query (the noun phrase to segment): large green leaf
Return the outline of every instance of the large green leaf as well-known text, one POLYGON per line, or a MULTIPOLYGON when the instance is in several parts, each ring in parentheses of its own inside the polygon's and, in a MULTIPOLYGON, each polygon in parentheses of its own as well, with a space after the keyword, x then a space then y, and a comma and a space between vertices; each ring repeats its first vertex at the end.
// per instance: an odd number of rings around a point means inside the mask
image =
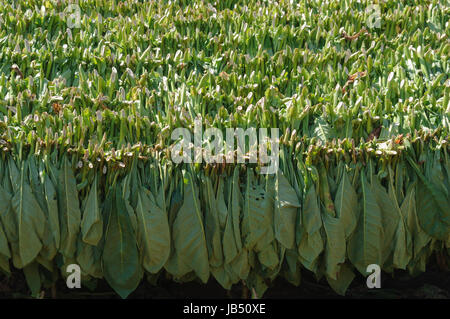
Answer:
POLYGON ((212 184, 211 179, 205 175, 204 180, 204 187, 203 198, 205 206, 205 232, 207 248, 208 248, 209 264, 213 267, 220 267, 223 263, 223 254, 221 232, 218 208, 218 204, 212 184))
POLYGON ((299 232, 298 245, 298 249, 299 259, 305 268, 313 272, 317 272, 318 258, 324 248, 324 243, 320 232, 323 225, 322 224, 321 215, 318 201, 318 197, 313 183, 311 183, 309 188, 305 195, 303 209, 301 215, 301 224, 297 227, 301 227, 301 231, 299 232))
POLYGON ((428 155, 425 164, 425 173, 423 174, 418 166, 408 157, 409 162, 416 172, 422 182, 417 185, 418 190, 416 195, 417 197, 416 202, 418 208, 417 213, 418 219, 421 226, 429 235, 437 239, 445 240, 450 230, 450 203, 446 188, 443 185, 443 173, 438 156, 428 155))
POLYGON ((168 208, 168 216, 169 226, 171 230, 171 241, 170 255, 168 260, 164 266, 167 272, 177 278, 181 277, 185 274, 191 271, 189 267, 185 264, 178 258, 175 250, 175 246, 173 228, 174 222, 178 213, 180 209, 183 204, 183 195, 182 197, 180 186, 177 185, 178 181, 171 180, 170 187, 172 191, 168 198, 169 202, 167 206, 168 208))
POLYGON ((71 167, 66 157, 63 164, 62 170, 59 174, 58 197, 58 201, 61 237, 60 238, 60 250, 65 258, 74 258, 76 250, 77 237, 80 230, 81 217, 80 204, 78 198, 78 194, 76 186, 76 181, 71 167))
POLYGON ((136 205, 137 203, 137 196, 138 192, 136 189, 133 193, 131 190, 132 186, 131 180, 133 175, 131 172, 130 174, 126 176, 122 184, 122 197, 124 200, 126 210, 130 218, 131 226, 132 224, 133 232, 136 233, 137 231, 137 218, 135 210, 135 206, 133 206, 133 199, 136 195, 136 205))
POLYGON ((246 281, 246 285, 250 288, 252 294, 252 298, 255 299, 261 298, 264 294, 268 287, 264 280, 264 279, 258 272, 254 271, 249 274, 249 275, 246 281))
POLYGON ((340 271, 340 266, 345 260, 346 247, 345 234, 344 226, 341 219, 333 217, 326 213, 322 213, 322 218, 323 224, 327 238, 325 248, 325 264, 327 276, 333 280, 337 280, 337 277, 340 271))
POLYGON ((249 251, 245 248, 243 248, 239 253, 230 263, 230 269, 233 274, 238 278, 242 280, 245 280, 248 276, 250 272, 249 255, 249 251))
POLYGON ((345 295, 346 291, 353 280, 355 276, 354 272, 351 269, 347 264, 343 264, 340 268, 340 270, 335 279, 328 277, 327 276, 327 280, 329 284, 334 291, 340 295, 345 295))
MULTIPOLYGON (((393 255, 393 267, 401 269, 406 269, 410 259, 412 258, 412 243, 410 231, 407 227, 407 219, 413 206, 412 203, 414 190, 413 188, 408 191, 400 207, 397 206, 400 218, 396 231, 393 244, 394 248, 393 255)), ((394 188, 391 177, 389 185, 389 195, 394 203, 398 203, 397 197, 397 193, 394 188)))
POLYGON ((280 261, 278 257, 277 252, 274 246, 273 242, 263 248, 262 250, 257 253, 259 262, 264 266, 269 269, 272 270, 276 268, 279 265, 280 261))
POLYGON ((321 215, 326 237, 324 258, 325 264, 325 270, 328 277, 333 280, 336 280, 339 272, 341 264, 345 262, 346 244, 346 238, 345 227, 341 218, 338 217, 336 212, 335 205, 332 198, 329 185, 329 180, 332 180, 328 175, 324 165, 322 163, 319 168, 319 185, 320 189, 319 196, 321 203, 320 207, 322 212, 321 215))
POLYGON ((126 298, 129 294, 135 290, 143 276, 143 272, 139 262, 138 248, 130 220, 120 188, 116 186, 115 193, 112 198, 114 204, 106 208, 109 210, 109 218, 106 232, 102 258, 102 266, 105 279, 109 284, 122 298, 126 298))
POLYGON ((36 157, 30 156, 26 161, 28 166, 24 169, 28 169, 28 179, 34 196, 39 204, 43 212, 47 214, 46 210, 47 210, 44 191, 43 183, 41 183, 40 173, 41 173, 38 169, 36 161, 36 157))
MULTIPOLYGON (((238 246, 237 246, 235 234, 233 222, 233 208, 240 210, 239 209, 239 200, 237 204, 233 202, 232 198, 234 186, 233 179, 229 179, 228 188, 228 205, 227 214, 225 222, 225 225, 223 233, 222 243, 223 247, 224 261, 227 265, 229 263, 238 255, 238 246)), ((240 240, 240 233, 238 228, 238 235, 240 240)), ((238 220, 238 227, 239 225, 239 218, 238 220)), ((239 211, 238 213, 238 219, 239 217, 239 211)))
POLYGON ((374 188, 370 185, 366 179, 364 172, 361 172, 362 206, 362 210, 359 216, 357 227, 355 232, 350 239, 348 246, 348 255, 350 260, 360 273, 366 276, 367 274, 366 270, 368 265, 375 264, 382 265, 383 257, 383 234, 382 213, 374 194, 375 192, 374 188))
POLYGON ((51 232, 52 232, 55 243, 56 248, 59 249, 60 243, 60 227, 58 205, 57 198, 57 194, 54 186, 49 176, 46 174, 44 181, 44 185, 45 199, 47 204, 48 216, 48 220, 51 232))
POLYGON ((211 266, 210 269, 211 273, 219 284, 225 289, 230 291, 231 287, 235 282, 232 281, 230 275, 228 271, 223 264, 219 267, 215 267, 211 266))
POLYGON ((271 243, 274 238, 273 221, 273 212, 274 208, 273 203, 273 190, 267 182, 267 187, 255 178, 252 171, 248 170, 245 195, 242 224, 242 233, 245 235, 244 242, 245 247, 250 250, 254 249, 259 252, 267 247, 271 243))
POLYGON ((381 212, 382 219, 383 241, 382 251, 383 257, 383 263, 379 266, 383 266, 385 271, 392 271, 393 268, 392 261, 394 249, 394 241, 401 214, 396 198, 392 198, 386 191, 375 176, 372 179, 371 188, 376 199, 381 212))
MULTIPOLYGON (((175 258, 181 263, 187 266, 189 270, 194 270, 198 277, 206 284, 209 277, 209 269, 208 254, 204 229, 202 213, 200 209, 200 203, 194 180, 191 174, 187 172, 184 176, 185 183, 183 204, 177 214, 172 228, 175 253, 175 258)), ((187 273, 181 273, 176 276, 182 276, 187 273)))
POLYGON ((416 200, 417 182, 413 182, 408 188, 404 203, 402 203, 402 213, 407 213, 406 222, 407 230, 411 233, 412 241, 412 258, 408 264, 407 268, 410 273, 416 274, 417 266, 424 268, 423 263, 425 255, 426 257, 428 247, 432 239, 421 227, 418 220, 417 213, 416 200))
POLYGON ((344 168, 342 175, 336 194, 335 203, 335 207, 338 218, 340 219, 345 231, 345 238, 348 239, 354 231, 356 227, 358 214, 357 213, 357 195, 351 183, 344 168))
POLYGON ((39 268, 39 264, 36 262, 32 262, 24 267, 23 270, 27 284, 31 291, 31 295, 34 297, 38 297, 41 289, 41 285, 42 283, 39 268))
POLYGON ((239 171, 238 167, 236 167, 233 174, 232 187, 231 203, 229 203, 231 215, 232 223, 237 250, 240 251, 243 246, 242 242, 241 227, 241 202, 242 202, 240 189, 239 176, 239 171))
POLYGON ((297 221, 298 209, 300 205, 296 192, 291 186, 286 178, 279 170, 276 175, 275 192, 275 202, 274 221, 273 219, 275 233, 275 237, 286 249, 293 249, 295 242, 295 226, 297 221))
POLYGON ((170 255, 170 231, 167 216, 167 214, 160 208, 156 204, 154 196, 145 188, 141 187, 138 193, 138 197, 136 211, 138 225, 137 232, 138 243, 140 248, 143 265, 146 270, 151 273, 156 273, 164 266, 170 255))
POLYGON ((19 252, 23 267, 32 262, 42 249, 42 241, 44 237, 44 233, 46 220, 45 216, 33 194, 30 185, 25 182, 25 162, 22 162, 21 170, 19 171, 13 161, 9 160, 9 170, 15 193, 11 201, 12 207, 15 214, 17 226, 17 231, 19 243, 19 252))
POLYGON ((298 254, 297 249, 288 249, 290 250, 286 250, 285 257, 285 264, 286 266, 284 272, 284 276, 287 281, 296 286, 300 285, 301 275, 300 264, 298 261, 298 254))
POLYGON ((77 245, 77 255, 76 260, 80 267, 83 272, 90 276, 97 278, 102 278, 103 276, 101 265, 101 256, 99 253, 99 248, 86 243, 82 239, 79 235, 77 245))
POLYGON ((228 208, 226 204, 225 197, 226 197, 225 192, 225 180, 220 175, 218 179, 219 179, 217 187, 216 196, 216 207, 219 220, 220 229, 223 231, 225 228, 226 223, 228 215, 228 208))
POLYGON ((38 261, 42 263, 45 267, 49 268, 55 255, 56 255, 58 250, 56 244, 51 226, 48 222, 50 217, 49 215, 45 193, 44 180, 40 178, 44 174, 43 165, 39 171, 36 164, 36 158, 34 156, 27 158, 28 168, 28 175, 30 183, 31 188, 34 196, 45 216, 46 221, 44 224, 44 234, 42 240, 42 244, 43 246, 40 252, 38 261))
POLYGON ((97 245, 101 238, 103 233, 103 222, 101 218, 100 207, 99 207, 97 191, 97 177, 96 175, 90 189, 89 194, 83 206, 83 214, 81 222, 81 228, 82 238, 85 243, 95 246, 97 245))
MULTIPOLYGON (((228 217, 228 210, 225 202, 224 185, 223 177, 218 177, 216 195, 214 195, 214 189, 212 188, 211 181, 208 176, 207 181, 208 182, 207 191, 203 193, 210 199, 206 201, 207 206, 205 212, 205 222, 207 226, 210 220, 215 227, 216 228, 205 228, 206 237, 212 238, 213 245, 207 247, 212 250, 209 256, 210 268, 212 274, 219 284, 226 289, 230 289, 233 282, 234 275, 230 274, 230 269, 224 265, 225 257, 224 248, 232 246, 236 249, 232 230, 228 232, 228 238, 226 238, 225 233, 228 217), (224 240, 229 240, 229 243, 224 243, 224 240), (210 198, 208 194, 212 195, 210 198)), ((229 226, 232 226, 230 217, 229 226)), ((234 250, 234 254, 236 254, 237 250, 234 250)))
MULTIPOLYGON (((16 217, 12 208, 12 195, 1 186, 0 187, 0 217, 2 221, 5 233, 6 236, 10 245, 13 262, 14 267, 18 268, 22 268, 22 262, 20 257, 19 246, 19 238, 17 228, 17 224, 16 217)), ((5 180, 9 180, 9 178, 5 178, 5 180)))

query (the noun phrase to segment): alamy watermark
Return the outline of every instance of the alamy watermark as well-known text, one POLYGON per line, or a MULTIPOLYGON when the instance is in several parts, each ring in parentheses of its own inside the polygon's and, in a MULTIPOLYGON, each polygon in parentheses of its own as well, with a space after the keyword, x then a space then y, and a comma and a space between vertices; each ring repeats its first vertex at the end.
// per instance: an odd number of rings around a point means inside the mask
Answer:
POLYGON ((68 5, 64 11, 62 18, 64 18, 64 14, 66 17, 66 21, 67 27, 71 29, 76 28, 80 28, 81 26, 81 9, 79 5, 75 3, 72 3, 68 5))
POLYGON ((379 265, 375 264, 371 264, 367 266, 366 271, 370 275, 367 277, 366 284, 369 289, 377 288, 381 288, 381 269, 379 265))
POLYGON ((201 117, 197 117, 194 122, 194 136, 192 137, 191 130, 184 128, 177 128, 172 131, 171 136, 172 140, 176 141, 171 150, 171 158, 174 163, 201 163, 204 161, 207 163, 247 163, 259 163, 261 166, 260 174, 275 174, 279 166, 279 128, 270 128, 270 136, 268 128, 261 128, 257 129, 252 127, 246 129, 240 128, 225 128, 225 140, 222 130, 214 127, 208 128, 203 132, 201 117))
POLYGON ((365 10, 366 18, 366 24, 369 29, 380 28, 381 28, 381 10, 380 5, 376 4, 373 4, 368 6, 365 10))
POLYGON ((66 283, 67 287, 71 289, 76 288, 81 288, 81 270, 79 265, 77 264, 71 264, 67 266, 66 272, 69 274, 66 280, 66 283))

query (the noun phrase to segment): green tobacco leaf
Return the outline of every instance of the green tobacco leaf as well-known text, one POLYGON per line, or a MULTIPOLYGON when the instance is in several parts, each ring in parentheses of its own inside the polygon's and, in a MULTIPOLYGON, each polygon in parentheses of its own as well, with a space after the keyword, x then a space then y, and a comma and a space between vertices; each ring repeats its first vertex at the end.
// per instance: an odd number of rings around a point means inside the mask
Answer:
POLYGON ((330 193, 327 172, 324 165, 320 163, 319 172, 319 178, 320 190, 319 195, 321 202, 320 209, 321 207, 321 215, 326 237, 324 258, 325 262, 325 270, 328 277, 335 281, 340 270, 340 265, 345 261, 346 245, 346 236, 344 225, 341 218, 337 217, 336 214, 335 206, 330 193))
POLYGON ((231 215, 234 234, 235 241, 238 251, 241 251, 242 247, 243 247, 241 233, 241 195, 239 183, 239 169, 236 167, 234 171, 232 183, 231 207, 231 215))
POLYGON ((81 216, 81 212, 79 206, 78 194, 76 185, 76 181, 71 167, 67 159, 65 157, 62 170, 59 174, 58 196, 59 212, 61 236, 60 250, 65 258, 74 258, 76 250, 77 237, 80 230, 81 216))
POLYGON ((23 268, 23 270, 27 284, 31 291, 31 295, 34 297, 38 297, 39 294, 41 289, 41 283, 42 285, 39 269, 39 264, 36 262, 32 262, 23 268))
POLYGON ((445 240, 450 230, 450 202, 445 187, 443 184, 443 176, 441 167, 438 156, 433 157, 429 155, 425 164, 425 174, 422 174, 419 167, 408 157, 409 162, 416 172, 422 182, 417 185, 418 190, 416 196, 417 196, 416 203, 418 208, 417 213, 418 219, 421 226, 429 235, 437 239, 445 240))
POLYGON ((408 230, 411 234, 412 238, 412 244, 413 248, 412 255, 413 257, 410 261, 407 267, 410 272, 411 273, 415 272, 416 265, 422 263, 423 257, 425 256, 427 248, 429 245, 432 239, 421 227, 419 223, 417 215, 416 198, 417 197, 416 192, 417 182, 413 182, 409 187, 407 191, 407 195, 402 206, 402 214, 405 210, 408 214, 406 220, 406 225, 408 230))
POLYGON ((37 161, 36 157, 32 156, 27 159, 26 162, 27 163, 26 168, 28 175, 29 185, 31 186, 32 192, 34 197, 38 203, 45 216, 44 231, 42 241, 42 248, 38 256, 39 257, 38 262, 51 271, 52 269, 52 262, 58 250, 55 243, 54 236, 50 224, 48 223, 49 217, 49 213, 47 208, 47 204, 45 196, 43 179, 41 179, 41 175, 45 173, 44 172, 43 165, 39 170, 37 166, 37 161))
POLYGON ((46 265, 49 265, 58 251, 54 237, 52 229, 49 223, 50 216, 49 215, 45 193, 44 183, 41 183, 40 175, 43 171, 38 171, 35 165, 33 158, 29 158, 29 177, 30 183, 34 196, 41 208, 44 213, 46 221, 44 225, 44 234, 42 240, 43 247, 39 255, 41 257, 39 261, 46 265))
POLYGON ((295 242, 295 226, 298 213, 298 209, 300 206, 296 192, 291 186, 285 176, 279 171, 277 173, 275 187, 275 203, 274 220, 273 220, 275 231, 275 237, 286 249, 293 249, 295 242))
POLYGON ((238 253, 238 252, 234 238, 233 233, 231 217, 228 217, 223 235, 223 239, 222 241, 223 245, 224 263, 229 263, 235 258, 238 253))
POLYGON ((143 276, 143 272, 140 266, 137 246, 129 216, 127 212, 120 188, 116 186, 115 193, 112 198, 115 199, 115 205, 110 206, 108 225, 105 236, 105 244, 103 250, 102 261, 104 277, 111 287, 124 299, 137 288, 143 276))
POLYGON ((286 250, 285 257, 286 265, 284 273, 284 276, 287 281, 296 286, 300 285, 301 275, 300 264, 298 261, 298 253, 296 249, 289 249, 291 250, 286 250))
POLYGON ((80 267, 83 272, 90 276, 97 278, 102 278, 103 276, 101 266, 101 257, 98 251, 98 247, 93 246, 84 242, 83 242, 81 235, 78 239, 77 248, 77 255, 76 260, 80 267))
POLYGON ((231 273, 229 267, 226 267, 224 263, 225 259, 225 248, 233 247, 234 255, 237 253, 232 228, 231 228, 226 235, 225 230, 227 225, 232 227, 231 218, 230 216, 228 224, 228 210, 225 202, 224 195, 223 179, 219 177, 217 188, 217 194, 215 195, 211 184, 211 180, 207 177, 207 192, 204 194, 210 198, 207 202, 208 207, 206 208, 205 215, 205 223, 207 226, 210 220, 210 224, 215 226, 215 229, 206 227, 205 231, 206 237, 212 238, 211 243, 216 243, 207 247, 212 250, 211 251, 209 258, 211 274, 223 288, 229 290, 233 284, 237 281, 231 273), (230 242, 225 243, 225 239, 230 242), (208 234, 209 230, 212 233, 208 234))
POLYGON ((44 268, 50 272, 54 272, 55 271, 54 262, 54 258, 51 259, 47 258, 49 257, 43 258, 42 253, 38 255, 35 260, 38 264, 43 266, 44 268))
POLYGON ((163 210, 156 205, 155 199, 149 191, 142 187, 141 186, 138 196, 136 211, 138 226, 137 236, 144 268, 151 273, 157 273, 164 266, 168 259, 170 254, 170 232, 167 215, 163 210))
MULTIPOLYGON (((234 187, 233 183, 231 178, 228 187, 228 205, 227 214, 225 222, 225 226, 224 228, 222 241, 223 247, 224 260, 225 264, 229 263, 237 256, 238 252, 238 248, 236 243, 233 222, 233 211, 232 211, 234 204, 232 200, 232 191, 234 187)), ((239 210, 239 201, 237 207, 239 210)))
POLYGON ((279 264, 280 260, 279 259, 276 251, 272 242, 271 244, 267 246, 262 250, 257 253, 259 262, 264 266, 269 269, 272 270, 276 268, 279 264))
POLYGON ((329 284, 334 291, 340 295, 344 296, 346 292, 346 291, 356 275, 354 273, 348 265, 344 264, 343 264, 340 269, 339 273, 337 274, 336 279, 333 279, 327 276, 327 280, 329 284))
POLYGON ((357 206, 357 195, 351 183, 344 168, 341 180, 338 187, 336 194, 335 203, 335 207, 338 217, 341 221, 345 231, 345 238, 348 239, 354 231, 356 227, 357 223, 357 206))
MULTIPOLYGON (((230 230, 227 238, 225 231, 226 226, 232 227, 231 218, 229 218, 229 223, 227 223, 228 219, 228 209, 225 202, 224 185, 224 178, 219 177, 215 199, 211 212, 215 215, 214 219, 217 219, 216 224, 218 225, 216 232, 218 239, 213 242, 221 244, 213 250, 213 254, 217 267, 213 266, 212 260, 210 256, 211 273, 223 288, 229 290, 234 282, 233 280, 234 275, 230 274, 230 269, 225 266, 225 247, 235 247, 234 255, 237 253, 232 228, 230 230), (225 243, 224 240, 229 240, 229 243, 225 243)), ((208 219, 212 219, 208 210, 206 210, 205 223, 208 219)))
POLYGON ((216 198, 217 210, 219 221, 220 229, 223 231, 225 228, 228 215, 228 209, 225 201, 224 184, 224 179, 220 176, 219 179, 216 198))
POLYGON ((44 223, 44 231, 42 240, 42 244, 43 246, 38 256, 42 258, 39 260, 47 265, 53 260, 57 253, 57 248, 56 248, 52 232, 48 223, 44 223))
POLYGON ((258 299, 262 297, 268 288, 267 284, 265 282, 263 277, 256 272, 251 272, 249 276, 246 281, 246 285, 250 288, 251 292, 252 299, 258 299))
POLYGON ((320 232, 322 225, 321 215, 318 201, 318 197, 313 183, 312 182, 305 196, 302 214, 301 215, 301 230, 298 241, 298 249, 299 259, 305 267, 313 272, 317 272, 318 258, 324 248, 322 236, 320 232))
POLYGON ((368 265, 375 264, 382 265, 383 253, 383 234, 382 215, 381 210, 374 195, 375 191, 367 181, 364 172, 361 172, 362 204, 363 208, 360 214, 356 231, 350 239, 348 247, 348 255, 350 260, 360 273, 365 276, 367 275, 366 270, 368 265))
POLYGON ((26 168, 24 168, 28 170, 29 183, 33 192, 33 194, 37 201, 41 207, 41 208, 46 214, 46 209, 44 192, 43 185, 41 182, 40 177, 40 173, 37 167, 35 157, 31 157, 27 159, 27 164, 28 164, 26 168))
POLYGON ((245 236, 244 245, 249 250, 255 248, 256 251, 260 251, 266 248, 274 238, 273 227, 273 194, 269 188, 265 189, 263 184, 257 182, 251 171, 248 170, 242 223, 242 231, 245 236))
POLYGON ((336 280, 340 270, 340 266, 345 260, 346 246, 344 226, 341 219, 332 217, 326 213, 322 213, 322 219, 327 239, 325 249, 325 264, 327 276, 332 280, 336 280))
MULTIPOLYGON (((137 217, 133 205, 132 207, 132 202, 134 197, 138 192, 139 191, 135 191, 133 194, 131 191, 131 185, 130 181, 132 178, 132 174, 128 174, 125 178, 123 182, 122 189, 122 197, 124 200, 126 210, 130 218, 131 226, 132 224, 133 232, 136 233, 137 231, 137 217)), ((136 198, 136 204, 137 202, 137 196, 136 198)))
POLYGON ((4 271, 9 274, 10 272, 9 264, 9 260, 11 256, 11 253, 8 244, 7 238, 5 233, 4 232, 1 220, 0 218, 0 268, 4 271))
POLYGON ((243 248, 239 253, 230 263, 230 269, 231 271, 238 279, 245 280, 248 276, 250 272, 249 255, 248 257, 249 253, 246 248, 243 248))
POLYGON ((410 260, 413 256, 413 245, 412 238, 410 230, 407 225, 408 217, 416 213, 411 211, 414 209, 414 188, 409 188, 400 208, 401 218, 399 222, 394 240, 394 252, 393 259, 394 267, 405 270, 410 260))
POLYGON ((190 173, 186 173, 184 177, 185 182, 184 197, 183 203, 175 219, 172 229, 175 253, 175 257, 179 263, 186 265, 190 270, 194 270, 198 277, 206 284, 209 277, 209 269, 208 254, 204 229, 202 213, 200 209, 200 201, 195 186, 193 178, 190 173))
POLYGON ((331 196, 329 183, 329 179, 327 175, 327 171, 324 165, 320 164, 318 171, 319 175, 319 196, 321 203, 321 207, 325 213, 329 215, 331 217, 336 217, 336 214, 334 204, 331 196))
POLYGON ((429 184, 429 188, 423 185, 418 185, 417 200, 417 204, 419 208, 417 213, 419 221, 421 228, 425 230, 429 235, 435 238, 443 240, 445 239, 450 230, 449 226, 444 222, 444 217, 441 217, 440 209, 436 203, 435 198, 430 190, 433 186, 429 184))
POLYGON ((60 227, 58 205, 57 198, 57 194, 54 186, 49 176, 47 175, 45 176, 44 185, 45 199, 47 204, 48 216, 48 220, 49 224, 55 243, 56 248, 59 249, 60 245, 60 227))
POLYGON ((100 240, 103 234, 103 222, 101 216, 98 200, 97 189, 97 175, 91 185, 91 188, 83 209, 83 214, 81 222, 81 228, 82 238, 84 242, 91 245, 96 246, 100 240))
MULTIPOLYGON (((129 192, 129 204, 130 204, 132 208, 136 208, 138 198, 139 190, 141 183, 138 173, 137 168, 137 157, 133 158, 132 166, 131 170, 128 176, 128 180, 127 189, 129 192)), ((126 198, 128 197, 123 197, 126 198)))
POLYGON ((180 258, 178 258, 175 249, 173 229, 174 222, 179 211, 183 203, 183 196, 177 186, 174 186, 175 182, 171 182, 171 188, 175 187, 173 193, 168 198, 170 201, 167 206, 169 208, 168 212, 169 226, 171 230, 171 242, 170 255, 168 260, 164 267, 168 273, 172 275, 177 278, 180 278, 187 273, 191 271, 188 265, 184 264, 180 258))
POLYGON ((8 244, 8 241, 5 232, 4 232, 1 220, 0 221, 0 254, 6 257, 10 258, 11 256, 8 244))
POLYGON ((13 238, 17 236, 16 229, 16 223, 11 212, 11 202, 12 196, 8 192, 7 193, 1 185, 0 187, 0 217, 3 224, 3 228, 5 232, 5 234, 9 241, 14 241, 13 238))
POLYGON ((222 242, 220 224, 218 212, 218 202, 216 199, 215 193, 210 179, 209 177, 205 177, 204 186, 205 184, 205 190, 203 199, 206 207, 205 210, 205 232, 207 248, 208 248, 209 264, 213 267, 220 267, 223 263, 223 257, 222 242))
POLYGON ((216 268, 211 266, 210 269, 211 273, 219 284, 226 290, 230 290, 232 285, 234 284, 231 279, 229 273, 225 267, 221 266, 216 268))
POLYGON ((225 229, 223 235, 223 241, 222 239, 223 247, 224 261, 225 263, 229 263, 235 258, 238 253, 238 252, 234 238, 233 233, 231 216, 228 216, 226 223, 225 229))
MULTIPOLYGON (((19 246, 19 238, 17 228, 17 224, 16 217, 12 208, 12 201, 11 203, 12 196, 0 185, 0 217, 2 221, 5 233, 6 236, 10 245, 13 262, 14 267, 18 268, 22 268, 22 262, 20 257, 19 246)), ((5 178, 5 180, 9 180, 9 178, 5 178)))
POLYGON ((408 265, 408 270, 411 276, 416 276, 421 273, 426 271, 426 269, 427 261, 433 252, 434 248, 433 249, 433 244, 436 240, 430 237, 430 242, 424 247, 422 249, 418 255, 415 255, 408 265))
POLYGON ((372 183, 371 188, 376 199, 381 212, 382 218, 383 242, 382 250, 383 258, 383 262, 382 264, 386 271, 392 271, 392 255, 394 251, 394 240, 398 226, 401 213, 396 199, 389 196, 385 189, 375 176, 372 179, 372 183))
POLYGON ((15 185, 16 191, 12 199, 12 208, 16 217, 19 245, 19 252, 22 263, 22 267, 27 265, 32 262, 42 249, 42 240, 44 237, 44 233, 46 220, 44 212, 41 209, 37 201, 34 197, 30 186, 25 181, 25 174, 24 170, 25 164, 23 161, 20 173, 17 169, 14 163, 10 160, 9 164, 11 179, 12 183, 15 185))

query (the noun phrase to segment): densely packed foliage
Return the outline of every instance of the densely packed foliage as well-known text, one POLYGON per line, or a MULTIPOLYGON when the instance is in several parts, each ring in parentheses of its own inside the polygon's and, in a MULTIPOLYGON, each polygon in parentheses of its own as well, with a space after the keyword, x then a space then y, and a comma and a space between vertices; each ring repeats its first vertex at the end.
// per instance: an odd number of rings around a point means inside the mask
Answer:
POLYGON ((124 298, 145 278, 154 283, 161 274, 179 281, 215 279, 225 288, 242 281, 261 295, 278 275, 298 285, 302 267, 326 278, 333 289, 343 294, 358 271, 366 276, 366 265, 375 263, 391 274, 396 269, 408 269, 412 275, 424 270, 431 253, 445 254, 450 248, 450 163, 448 151, 449 115, 449 8, 445 1, 380 1, 381 27, 367 28, 367 1, 173 1, 167 2, 99 0, 79 1, 81 16, 79 28, 69 28, 66 1, 19 0, 0 3, 0 135, 1 149, 0 176, 0 270, 9 275, 12 266, 23 270, 33 294, 63 275, 68 264, 79 263, 83 273, 83 284, 90 286, 103 277, 124 298), (203 127, 280 127, 280 170, 274 176, 259 175, 257 164, 195 165, 175 165, 170 161, 171 131, 179 127, 193 128, 194 119, 201 115, 203 127))

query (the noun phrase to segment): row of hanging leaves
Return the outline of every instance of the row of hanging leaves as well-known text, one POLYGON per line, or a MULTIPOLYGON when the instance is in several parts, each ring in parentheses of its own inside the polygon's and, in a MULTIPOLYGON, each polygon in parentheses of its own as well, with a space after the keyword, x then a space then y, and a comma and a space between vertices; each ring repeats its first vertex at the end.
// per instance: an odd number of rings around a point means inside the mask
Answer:
POLYGON ((405 269, 414 275, 425 270, 427 261, 433 251, 450 252, 450 215, 449 198, 450 162, 444 149, 425 150, 417 160, 411 153, 391 161, 369 159, 366 163, 338 160, 318 161, 306 164, 299 158, 286 160, 282 149, 280 168, 275 175, 261 175, 251 166, 236 166, 225 172, 197 170, 192 166, 173 166, 154 160, 143 161, 133 157, 127 173, 111 170, 106 175, 95 169, 76 176, 75 160, 65 154, 58 160, 32 155, 22 159, 6 154, 0 164, 0 270, 9 276, 12 267, 22 269, 33 296, 38 294, 43 286, 51 284, 60 276, 66 277, 67 264, 79 264, 82 271, 82 283, 93 288, 97 279, 104 278, 123 299, 135 290, 144 277, 153 283, 163 274, 179 282, 198 279, 205 284, 212 276, 226 289, 242 281, 262 296, 272 281, 280 275, 295 285, 300 284, 301 267, 311 271, 320 279, 324 277, 337 293, 344 294, 357 272, 365 276, 367 264, 377 264, 390 274, 396 269, 405 269))

